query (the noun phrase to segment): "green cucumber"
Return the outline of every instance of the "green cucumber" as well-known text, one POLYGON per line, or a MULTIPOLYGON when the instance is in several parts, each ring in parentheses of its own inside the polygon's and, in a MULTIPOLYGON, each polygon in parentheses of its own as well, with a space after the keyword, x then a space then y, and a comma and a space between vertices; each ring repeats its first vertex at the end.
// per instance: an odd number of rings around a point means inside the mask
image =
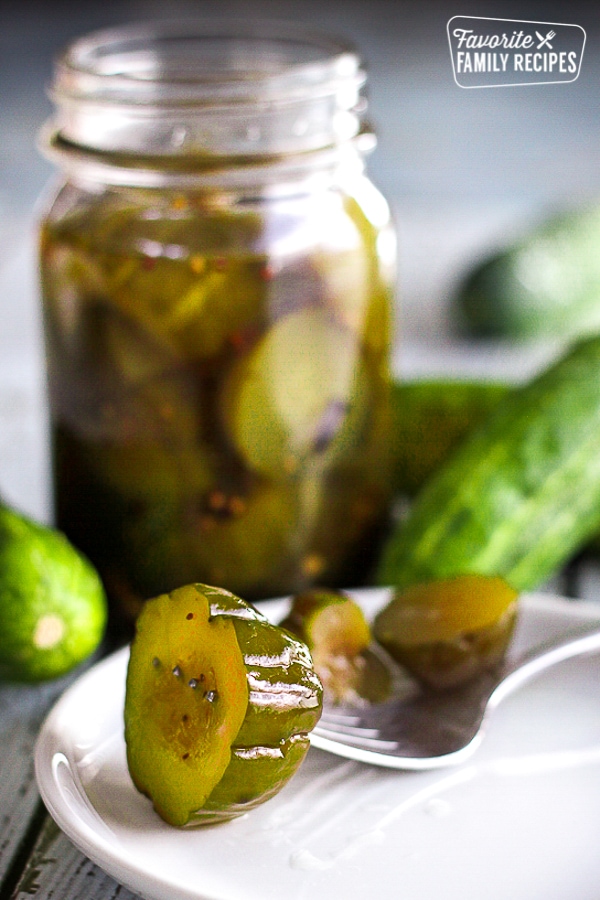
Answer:
POLYGON ((581 340, 547 370, 527 384, 508 393, 485 422, 468 437, 421 491, 405 520, 397 524, 384 547, 377 575, 378 583, 397 587, 470 573, 503 577, 516 590, 532 589, 546 580, 600 529, 600 336, 581 340))
POLYGON ((497 382, 442 380, 425 380, 421 381, 394 381, 392 385, 393 433, 393 492, 413 498, 474 427, 480 424, 511 389, 509 385, 497 382))
POLYGON ((491 256, 473 270, 460 288, 455 299, 453 312, 459 330, 471 336, 532 338, 549 337, 569 338, 597 332, 600 324, 600 206, 589 209, 556 215, 509 247, 491 256))

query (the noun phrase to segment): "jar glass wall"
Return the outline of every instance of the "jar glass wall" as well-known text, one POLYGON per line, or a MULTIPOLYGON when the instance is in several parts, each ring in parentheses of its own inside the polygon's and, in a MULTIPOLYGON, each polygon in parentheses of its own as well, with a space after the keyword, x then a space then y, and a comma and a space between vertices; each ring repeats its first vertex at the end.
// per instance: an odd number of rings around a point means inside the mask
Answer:
POLYGON ((41 226, 40 252, 52 425, 57 523, 99 568, 116 608, 134 617, 142 599, 191 581, 212 582, 251 600, 295 591, 315 583, 346 586, 364 581, 385 525, 389 499, 389 380, 394 240, 385 201, 365 176, 359 111, 362 77, 355 55, 305 37, 292 40, 295 58, 302 43, 301 61, 282 54, 281 41, 265 56, 265 39, 236 36, 238 66, 231 77, 232 34, 220 35, 231 53, 218 78, 194 71, 170 29, 168 65, 159 66, 144 32, 95 37, 57 67, 58 116, 44 139, 65 173, 41 226), (106 127, 96 130, 91 92, 104 110, 106 127), (101 73, 82 79, 82 57, 101 73), (248 68, 254 58, 254 83, 248 68))

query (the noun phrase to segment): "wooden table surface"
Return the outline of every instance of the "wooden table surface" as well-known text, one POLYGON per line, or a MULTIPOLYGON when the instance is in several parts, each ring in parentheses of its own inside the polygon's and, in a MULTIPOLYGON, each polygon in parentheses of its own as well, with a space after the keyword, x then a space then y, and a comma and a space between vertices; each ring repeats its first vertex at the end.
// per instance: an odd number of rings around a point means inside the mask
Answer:
POLYGON ((2 747, 0 768, 0 898, 53 898, 57 900, 110 900, 117 897, 126 900, 135 896, 110 878, 78 851, 48 815, 39 796, 33 771, 33 748, 43 719, 55 700, 72 681, 72 677, 38 687, 5 685, 0 688, 0 743, 2 747))

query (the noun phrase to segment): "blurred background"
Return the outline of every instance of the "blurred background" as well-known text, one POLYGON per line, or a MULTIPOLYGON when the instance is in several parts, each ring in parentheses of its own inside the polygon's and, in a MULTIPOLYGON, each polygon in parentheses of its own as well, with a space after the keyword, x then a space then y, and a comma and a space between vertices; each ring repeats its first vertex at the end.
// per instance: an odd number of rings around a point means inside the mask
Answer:
POLYGON ((36 148, 37 132, 52 110, 47 94, 54 55, 72 38, 91 30, 130 21, 185 17, 271 18, 316 26, 354 40, 366 61, 369 74, 370 115, 380 142, 369 162, 369 172, 392 206, 399 235, 399 283, 395 371, 407 377, 438 375, 522 378, 534 371, 554 349, 546 342, 468 342, 452 334, 448 304, 466 272, 489 252, 504 245, 551 211, 587 203, 600 195, 600 8, 593 4, 558 2, 385 2, 378 0, 225 0, 215 3, 204 0, 97 0, 85 3, 2 0, 0 22, 0 493, 23 510, 44 520, 50 516, 46 405, 36 269, 35 228, 45 188, 55 174, 36 148), (579 24, 588 32, 580 77, 573 83, 464 91, 454 83, 446 29, 447 20, 456 14, 579 24))

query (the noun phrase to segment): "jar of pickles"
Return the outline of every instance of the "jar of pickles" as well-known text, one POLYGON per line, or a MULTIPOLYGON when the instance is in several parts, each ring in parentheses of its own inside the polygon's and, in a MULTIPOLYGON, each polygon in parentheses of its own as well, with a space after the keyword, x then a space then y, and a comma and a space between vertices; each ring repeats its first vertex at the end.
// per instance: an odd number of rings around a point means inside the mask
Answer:
POLYGON ((133 619, 143 599, 192 581, 216 584, 251 600, 304 589, 314 583, 343 586, 364 582, 385 527, 389 500, 389 360, 395 245, 387 204, 364 174, 364 158, 374 139, 362 121, 364 73, 354 49, 322 36, 263 23, 247 26, 188 22, 124 28, 78 39, 56 62, 53 94, 57 112, 43 133, 43 149, 61 168, 61 177, 40 226, 40 256, 52 431, 56 523, 97 565, 117 613, 133 619))

